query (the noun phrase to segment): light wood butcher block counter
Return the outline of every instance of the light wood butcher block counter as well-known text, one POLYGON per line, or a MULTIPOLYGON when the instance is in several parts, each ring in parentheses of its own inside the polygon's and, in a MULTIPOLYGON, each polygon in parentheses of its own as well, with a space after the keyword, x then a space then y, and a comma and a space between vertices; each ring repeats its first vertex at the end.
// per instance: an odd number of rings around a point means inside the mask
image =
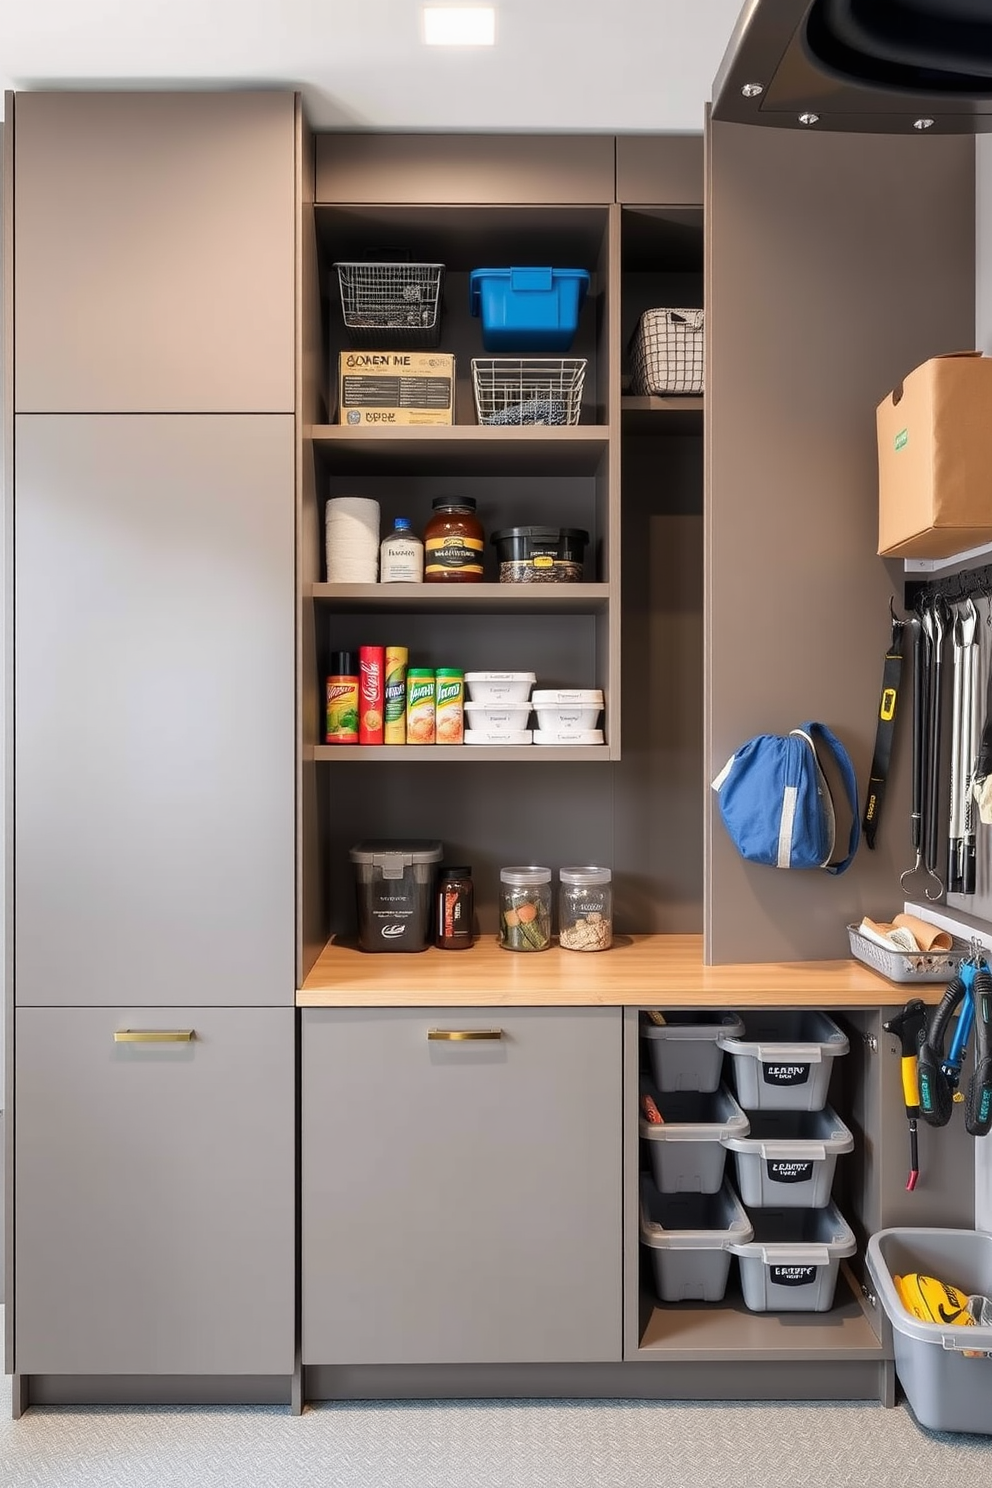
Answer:
POLYGON ((919 996, 929 1003, 939 1002, 945 988, 940 984, 896 985, 854 959, 703 966, 701 936, 687 935, 618 936, 609 952, 581 953, 562 950, 556 945, 543 952, 523 953, 501 950, 495 936, 483 936, 470 951, 445 952, 432 949, 414 954, 372 954, 360 952, 353 943, 330 940, 297 994, 297 1006, 308 1007, 529 1006, 759 1007, 772 1006, 837 1008, 900 1005, 910 996, 919 996))

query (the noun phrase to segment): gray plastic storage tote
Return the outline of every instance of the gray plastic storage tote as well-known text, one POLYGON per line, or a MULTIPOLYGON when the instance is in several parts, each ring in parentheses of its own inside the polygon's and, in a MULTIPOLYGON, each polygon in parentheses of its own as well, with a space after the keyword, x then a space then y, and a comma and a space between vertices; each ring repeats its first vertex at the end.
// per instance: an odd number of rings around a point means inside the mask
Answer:
POLYGON ((642 1021, 641 1035, 648 1051, 654 1081, 659 1091, 682 1090, 712 1092, 719 1087, 725 1055, 717 1042, 720 1037, 741 1037, 745 1026, 737 1015, 729 1012, 665 1011, 665 1025, 656 1025, 647 1018, 642 1021))
POLYGON ((892 1329, 896 1372, 914 1415, 923 1426, 938 1430, 992 1434, 992 1327, 965 1327, 922 1322, 905 1311, 892 1280, 894 1276, 923 1272, 969 1295, 992 1297, 992 1235, 969 1230, 933 1228, 893 1228, 879 1231, 869 1239, 866 1256, 867 1268, 892 1329))
POLYGON ((653 1124, 642 1116, 639 1130, 647 1148, 656 1187, 663 1193, 714 1193, 721 1188, 726 1162, 725 1139, 748 1134, 749 1120, 725 1085, 710 1093, 691 1091, 658 1092, 645 1080, 642 1089, 651 1096, 663 1118, 663 1124, 653 1124))
POLYGON ((848 1054, 849 1039, 833 1020, 820 1011, 786 1010, 745 1014, 745 1032, 742 1038, 719 1038, 720 1047, 731 1055, 733 1076, 738 1100, 745 1110, 776 1109, 820 1110, 826 1102, 833 1058, 848 1054))
POLYGON ((641 1175, 640 1238, 651 1251, 657 1295, 664 1303, 690 1300, 721 1301, 725 1294, 731 1259, 730 1243, 748 1240, 752 1233, 751 1223, 732 1188, 726 1182, 716 1194, 660 1194, 646 1173, 641 1175))
POLYGON ((724 1144, 734 1154, 739 1194, 747 1207, 821 1208, 829 1203, 838 1153, 849 1153, 854 1147, 853 1134, 829 1106, 817 1111, 756 1111, 750 1115, 750 1129, 745 1135, 728 1137, 724 1144))
POLYGON ((732 1244, 730 1250, 738 1256, 745 1305, 752 1311, 829 1311, 833 1301, 840 1259, 856 1253, 856 1237, 833 1203, 821 1209, 760 1209, 747 1212, 754 1231, 750 1241, 732 1244))

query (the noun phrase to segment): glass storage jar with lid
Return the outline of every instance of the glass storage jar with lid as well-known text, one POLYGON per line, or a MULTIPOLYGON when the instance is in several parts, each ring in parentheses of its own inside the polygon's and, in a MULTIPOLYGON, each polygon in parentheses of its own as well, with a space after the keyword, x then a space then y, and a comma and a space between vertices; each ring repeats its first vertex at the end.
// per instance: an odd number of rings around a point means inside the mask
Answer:
POLYGON ((547 949, 551 943, 551 870, 545 867, 533 866, 504 867, 500 871, 500 945, 504 948, 517 951, 537 951, 547 949))
POLYGON ((559 943, 562 948, 577 951, 596 951, 610 948, 612 941, 612 874, 609 868, 597 866, 561 867, 558 902, 559 943))

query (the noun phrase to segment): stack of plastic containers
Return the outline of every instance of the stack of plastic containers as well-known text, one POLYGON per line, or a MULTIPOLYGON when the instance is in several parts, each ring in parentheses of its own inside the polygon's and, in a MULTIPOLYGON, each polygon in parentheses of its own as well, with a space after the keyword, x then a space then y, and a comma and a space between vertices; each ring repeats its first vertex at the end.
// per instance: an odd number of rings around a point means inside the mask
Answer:
POLYGON ((835 1022, 819 1011, 746 1012, 743 1030, 718 1038, 719 1047, 729 1055, 737 1100, 748 1116, 748 1132, 728 1135, 725 1145, 734 1155, 739 1188, 753 1234, 731 1242, 729 1250, 738 1256, 745 1305, 752 1311, 827 1311, 832 1307, 840 1259, 852 1255, 857 1247, 854 1234, 830 1198, 837 1156, 853 1149, 853 1135, 826 1102, 834 1059, 847 1054, 850 1042, 835 1022))
POLYGON ((666 1012, 660 1025, 644 1017, 641 1032, 645 1071, 642 1077, 640 1134, 644 1168, 640 1180, 640 1237, 652 1261, 656 1293, 663 1302, 720 1301, 725 1293, 731 1261, 731 1245, 750 1241, 753 1227, 725 1173, 728 1140, 747 1136, 750 1122, 722 1079, 723 1056, 720 1037, 742 1035, 745 1025, 732 1013, 666 1012))

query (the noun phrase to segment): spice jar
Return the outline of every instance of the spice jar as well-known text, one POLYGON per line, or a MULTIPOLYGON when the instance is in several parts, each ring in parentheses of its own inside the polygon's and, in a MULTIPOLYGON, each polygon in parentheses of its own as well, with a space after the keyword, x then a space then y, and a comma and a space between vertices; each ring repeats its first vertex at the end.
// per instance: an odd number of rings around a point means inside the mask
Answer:
POLYGON ((610 869, 596 866, 562 867, 559 876, 558 917, 560 947, 576 951, 595 951, 610 948, 612 941, 612 875, 610 869))
POLYGON ((480 582, 483 578, 484 531, 476 515, 476 500, 468 497, 437 497, 432 502, 432 516, 424 530, 425 565, 424 582, 480 582))
POLYGON ((500 945, 504 948, 517 951, 537 951, 547 949, 551 943, 551 869, 539 866, 504 867, 500 871, 500 945))
POLYGON ((470 866, 441 867, 436 890, 436 916, 435 947, 444 950, 457 950, 472 947, 474 923, 474 892, 470 866))

